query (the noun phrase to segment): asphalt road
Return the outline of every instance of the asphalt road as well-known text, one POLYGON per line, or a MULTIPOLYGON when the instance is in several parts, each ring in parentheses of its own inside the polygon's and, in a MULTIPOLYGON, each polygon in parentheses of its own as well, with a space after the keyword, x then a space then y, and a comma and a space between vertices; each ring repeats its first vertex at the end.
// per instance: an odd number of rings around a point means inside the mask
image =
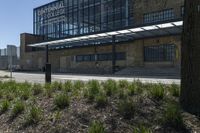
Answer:
MULTIPOLYGON (((104 81, 110 79, 117 80, 115 81, 121 80, 125 80, 130 81, 130 82, 135 80, 139 80, 144 83, 157 83, 170 84, 174 83, 176 84, 180 84, 180 79, 170 79, 159 77, 131 77, 121 76, 103 75, 84 75, 66 74, 52 74, 52 81, 58 81, 65 82, 66 80, 70 80, 74 81, 79 80, 85 81, 94 80, 104 81)), ((44 73, 22 72, 14 72, 13 75, 13 80, 15 80, 18 82, 23 82, 27 81, 33 83, 44 83, 45 81, 45 77, 44 73)), ((0 69, 0 77, 2 77, 6 75, 10 76, 10 73, 6 71, 1 71, 0 69)), ((8 79, 3 79, 1 78, 0 80, 10 80, 8 79)))

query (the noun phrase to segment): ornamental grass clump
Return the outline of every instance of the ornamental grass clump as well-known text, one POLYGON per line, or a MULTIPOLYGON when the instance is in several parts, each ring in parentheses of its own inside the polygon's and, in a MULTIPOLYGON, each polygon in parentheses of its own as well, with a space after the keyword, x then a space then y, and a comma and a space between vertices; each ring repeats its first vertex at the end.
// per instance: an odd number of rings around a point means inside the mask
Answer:
POLYGON ((99 94, 100 90, 100 85, 98 81, 94 80, 88 82, 87 95, 85 96, 87 96, 89 101, 93 101, 98 94, 99 94))
POLYGON ((63 109, 69 106, 70 101, 69 97, 65 94, 57 94, 59 95, 55 96, 54 101, 54 103, 58 109, 63 109))
POLYGON ((165 120, 163 121, 165 125, 168 125, 173 127, 177 129, 182 129, 184 127, 183 120, 181 113, 180 107, 175 103, 168 103, 165 110, 163 118, 165 120))
POLYGON ((112 80, 107 80, 107 81, 103 83, 103 87, 105 92, 107 96, 112 96, 117 90, 117 85, 116 81, 112 80))
POLYGON ((151 131, 152 130, 142 125, 138 126, 140 127, 134 128, 134 129, 133 133, 154 133, 151 131))
POLYGON ((127 89, 129 85, 129 82, 126 80, 121 80, 117 83, 119 83, 118 87, 120 88, 118 89, 127 89))
POLYGON ((137 87, 135 83, 133 82, 129 84, 128 89, 128 94, 129 96, 133 96, 135 94, 137 87))
POLYGON ((169 89, 170 92, 172 96, 177 97, 181 96, 180 95, 180 86, 175 84, 172 84, 169 89))
POLYGON ((4 98, 3 97, 3 92, 4 91, 0 90, 0 99, 4 98))
POLYGON ((31 94, 31 90, 28 88, 22 88, 20 92, 20 96, 21 94, 20 98, 23 100, 28 100, 31 94))
POLYGON ((126 119, 130 119, 134 117, 136 111, 136 107, 135 103, 131 100, 127 99, 125 99, 121 100, 118 104, 118 110, 121 115, 126 119))
POLYGON ((11 113, 11 118, 15 118, 16 117, 20 114, 25 110, 25 104, 21 101, 17 101, 13 107, 11 113))
POLYGON ((45 93, 45 95, 49 98, 52 96, 53 90, 51 86, 51 84, 47 83, 44 85, 45 93))
POLYGON ((82 90, 80 89, 84 88, 85 85, 83 81, 76 81, 75 80, 73 89, 78 90, 82 90))
POLYGON ((10 102, 7 100, 3 100, 5 101, 2 101, 0 108, 0 112, 1 114, 6 112, 6 110, 7 112, 10 106, 10 102))
POLYGON ((163 85, 159 84, 153 84, 155 85, 151 85, 150 92, 153 99, 158 100, 162 100, 163 99, 165 95, 165 91, 163 85))
POLYGON ((62 84, 61 82, 56 81, 52 83, 51 88, 53 91, 58 90, 62 90, 63 85, 62 84))
POLYGON ((107 96, 102 92, 100 92, 95 98, 97 108, 98 107, 105 107, 106 106, 108 101, 107 100, 107 96))
POLYGON ((42 109, 41 108, 34 105, 28 110, 27 115, 25 118, 25 124, 26 126, 34 124, 37 124, 42 118, 42 109))
POLYGON ((71 92, 73 89, 73 85, 72 81, 69 80, 63 84, 63 91, 66 93, 71 92))
POLYGON ((125 89, 118 89, 118 95, 119 99, 126 99, 128 97, 127 90, 125 89))
POLYGON ((43 88, 41 84, 34 84, 32 88, 32 92, 34 96, 37 95, 41 94, 43 92, 43 88))
POLYGON ((102 123, 98 121, 93 121, 89 128, 88 133, 106 133, 105 129, 102 123))

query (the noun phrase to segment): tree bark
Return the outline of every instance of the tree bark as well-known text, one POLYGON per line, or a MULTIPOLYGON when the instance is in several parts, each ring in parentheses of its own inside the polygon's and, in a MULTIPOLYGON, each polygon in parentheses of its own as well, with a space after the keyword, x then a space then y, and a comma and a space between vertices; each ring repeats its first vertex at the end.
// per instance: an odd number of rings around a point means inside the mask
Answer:
POLYGON ((198 115, 200 115, 200 0, 185 0, 185 7, 184 22, 182 40, 182 51, 181 76, 181 93, 180 102, 183 108, 184 109, 189 112, 198 115))

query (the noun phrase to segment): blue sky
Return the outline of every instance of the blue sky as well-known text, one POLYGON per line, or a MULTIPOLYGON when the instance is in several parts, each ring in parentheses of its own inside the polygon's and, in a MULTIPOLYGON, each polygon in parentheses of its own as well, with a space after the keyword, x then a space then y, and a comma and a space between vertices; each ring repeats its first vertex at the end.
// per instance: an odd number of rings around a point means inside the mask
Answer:
POLYGON ((13 44, 19 46, 20 44, 20 33, 29 32, 27 33, 32 33, 33 31, 33 8, 55 0, 1 0, 0 9, 0 48, 2 48, 6 47, 7 44, 13 44))

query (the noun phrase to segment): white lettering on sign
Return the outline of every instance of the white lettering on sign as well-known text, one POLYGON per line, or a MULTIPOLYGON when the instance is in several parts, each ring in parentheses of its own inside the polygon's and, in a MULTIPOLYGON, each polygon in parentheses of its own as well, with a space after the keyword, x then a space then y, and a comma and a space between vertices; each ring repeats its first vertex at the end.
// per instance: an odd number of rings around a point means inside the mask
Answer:
POLYGON ((38 12, 38 16, 45 16, 47 18, 54 17, 59 15, 64 14, 64 4, 62 3, 58 4, 57 4, 52 7, 44 8, 45 9, 40 9, 38 12))

